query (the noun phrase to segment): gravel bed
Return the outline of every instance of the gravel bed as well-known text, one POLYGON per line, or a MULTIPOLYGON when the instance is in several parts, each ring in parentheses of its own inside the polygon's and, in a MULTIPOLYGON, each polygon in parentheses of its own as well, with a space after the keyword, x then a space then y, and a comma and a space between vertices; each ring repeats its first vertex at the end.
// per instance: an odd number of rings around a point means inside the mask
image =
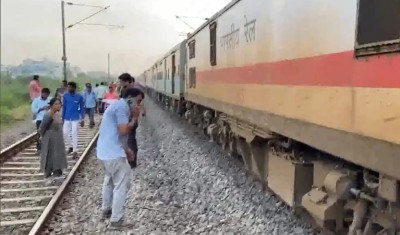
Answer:
POLYGON ((15 126, 8 128, 3 131, 3 128, 1 128, 0 133, 0 149, 3 149, 11 145, 17 141, 23 138, 32 133, 36 130, 36 127, 34 123, 32 123, 32 120, 25 120, 27 121, 22 121, 17 124, 15 124, 15 126))
POLYGON ((147 116, 142 119, 138 133, 139 144, 140 148, 138 162, 138 168, 132 171, 132 185, 126 205, 126 214, 125 219, 134 224, 134 228, 128 229, 122 233, 118 233, 107 228, 109 222, 100 220, 101 190, 103 174, 94 154, 88 159, 76 177, 74 182, 42 234, 227 234, 312 234, 311 229, 294 216, 281 202, 264 190, 244 169, 243 165, 237 160, 226 155, 219 147, 212 143, 195 128, 173 115, 162 110, 151 101, 146 101, 147 116))

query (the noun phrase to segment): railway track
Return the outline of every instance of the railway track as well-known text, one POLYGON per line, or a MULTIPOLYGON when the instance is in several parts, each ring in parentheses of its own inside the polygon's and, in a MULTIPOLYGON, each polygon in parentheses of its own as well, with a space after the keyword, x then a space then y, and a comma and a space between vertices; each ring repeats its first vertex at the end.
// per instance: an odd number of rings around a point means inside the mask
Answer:
MULTIPOLYGON (((62 177, 56 179, 50 185, 44 180, 43 175, 39 168, 40 157, 36 153, 36 149, 35 144, 36 134, 34 133, 1 151, 0 158, 1 165, 0 170, 0 201, 1 205, 0 216, 0 234, 27 234, 31 235, 38 234, 55 207, 68 187, 79 167, 94 146, 98 137, 98 127, 90 129, 86 126, 78 129, 78 147, 79 159, 74 159, 69 155, 67 156, 68 166, 62 177)), ((96 124, 101 120, 97 117, 96 124)))

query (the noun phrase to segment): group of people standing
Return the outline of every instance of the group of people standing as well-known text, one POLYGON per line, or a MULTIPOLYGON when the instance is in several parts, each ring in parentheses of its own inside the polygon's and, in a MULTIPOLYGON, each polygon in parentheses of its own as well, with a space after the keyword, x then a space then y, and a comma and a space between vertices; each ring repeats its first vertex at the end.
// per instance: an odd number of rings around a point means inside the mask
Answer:
POLYGON ((102 101, 105 100, 115 100, 119 98, 119 94, 117 92, 117 84, 113 83, 112 82, 109 86, 106 82, 101 82, 100 85, 96 83, 96 88, 95 86, 94 91, 96 95, 97 101, 97 105, 95 111, 97 113, 103 113, 106 108, 107 108, 108 104, 102 101))
MULTIPOLYGON (((84 116, 84 100, 82 96, 76 92, 77 86, 75 82, 69 82, 63 81, 63 88, 57 89, 55 97, 50 97, 50 88, 42 88, 38 97, 31 96, 32 101, 31 108, 38 133, 37 147, 37 151, 41 156, 41 169, 44 173, 46 179, 50 180, 52 176, 58 177, 62 176, 62 170, 67 167, 66 155, 72 153, 73 158, 77 158, 78 154, 77 123, 83 120, 84 116), (69 148, 67 152, 65 150, 65 144, 64 140, 66 140, 69 148)), ((39 77, 34 75, 33 82, 38 86, 33 86, 30 84, 29 88, 35 87, 40 89, 39 77)))
POLYGON ((77 129, 79 124, 83 127, 85 114, 89 115, 89 127, 94 127, 94 113, 99 112, 105 100, 114 100, 101 109, 105 109, 99 131, 99 137, 97 143, 97 156, 104 171, 104 179, 102 193, 102 218, 110 218, 111 227, 119 228, 130 225, 123 220, 125 202, 130 186, 130 180, 131 170, 137 166, 137 159, 138 147, 136 137, 136 131, 139 124, 139 115, 145 116, 144 102, 145 94, 139 89, 134 87, 135 80, 129 73, 119 75, 119 93, 115 84, 111 84, 107 87, 105 83, 98 85, 93 89, 90 83, 86 83, 86 88, 82 94, 76 93, 77 83, 63 81, 63 86, 56 91, 54 98, 50 97, 50 89, 46 88, 40 89, 39 77, 35 76, 29 86, 32 102, 32 108, 39 138, 37 148, 41 155, 41 168, 46 178, 62 176, 63 171, 67 166, 66 156, 71 153, 74 159, 78 157, 78 142, 77 129), (69 148, 65 151, 66 143, 69 148))

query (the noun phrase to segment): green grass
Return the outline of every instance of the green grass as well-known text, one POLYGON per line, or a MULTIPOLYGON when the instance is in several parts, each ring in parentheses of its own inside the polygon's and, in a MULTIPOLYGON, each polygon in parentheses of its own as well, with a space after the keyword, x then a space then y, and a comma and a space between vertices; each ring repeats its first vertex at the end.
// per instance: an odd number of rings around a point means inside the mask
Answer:
POLYGON ((5 131, 13 127, 19 123, 24 121, 31 117, 30 115, 31 111, 31 108, 29 104, 25 104, 20 106, 13 109, 3 108, 1 105, 0 114, 1 121, 0 124, 0 129, 1 131, 5 131))
MULTIPOLYGON (((28 89, 28 85, 32 77, 19 77, 15 79, 11 78, 8 74, 3 74, 2 72, 0 80, 0 127, 2 131, 11 127, 20 122, 31 118, 30 101, 28 89)), ((50 95, 54 96, 56 89, 61 86, 61 80, 58 80, 45 77, 41 77, 40 80, 41 86, 42 88, 46 87, 50 89, 51 93, 50 95)), ((88 82, 96 83, 100 80, 92 79, 84 74, 80 74, 78 77, 72 78, 68 80, 77 82, 78 86, 78 90, 81 91, 84 89, 84 84, 88 82)))

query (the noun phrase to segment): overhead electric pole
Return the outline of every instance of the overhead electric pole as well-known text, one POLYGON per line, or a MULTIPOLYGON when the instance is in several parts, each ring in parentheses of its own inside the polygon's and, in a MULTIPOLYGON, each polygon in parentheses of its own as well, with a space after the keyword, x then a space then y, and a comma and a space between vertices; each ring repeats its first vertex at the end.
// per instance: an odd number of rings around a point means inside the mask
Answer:
POLYGON ((62 26, 63 54, 62 58, 63 64, 63 79, 67 81, 67 66, 66 45, 65 30, 71 28, 76 25, 81 24, 94 25, 123 28, 122 27, 124 26, 114 25, 92 24, 87 23, 83 23, 83 21, 85 21, 90 18, 98 14, 103 11, 107 10, 110 6, 108 6, 104 7, 91 5, 83 4, 68 2, 63 1, 65 0, 61 0, 61 8, 62 26), (65 27, 65 3, 72 6, 91 7, 100 8, 102 9, 82 19, 74 24, 72 24, 67 27, 65 27))
POLYGON ((65 2, 63 1, 61 1, 62 20, 62 28, 63 52, 62 60, 63 62, 63 80, 67 80, 67 63, 66 65, 67 59, 66 54, 65 31, 66 27, 65 26, 65 15, 64 10, 65 2))

